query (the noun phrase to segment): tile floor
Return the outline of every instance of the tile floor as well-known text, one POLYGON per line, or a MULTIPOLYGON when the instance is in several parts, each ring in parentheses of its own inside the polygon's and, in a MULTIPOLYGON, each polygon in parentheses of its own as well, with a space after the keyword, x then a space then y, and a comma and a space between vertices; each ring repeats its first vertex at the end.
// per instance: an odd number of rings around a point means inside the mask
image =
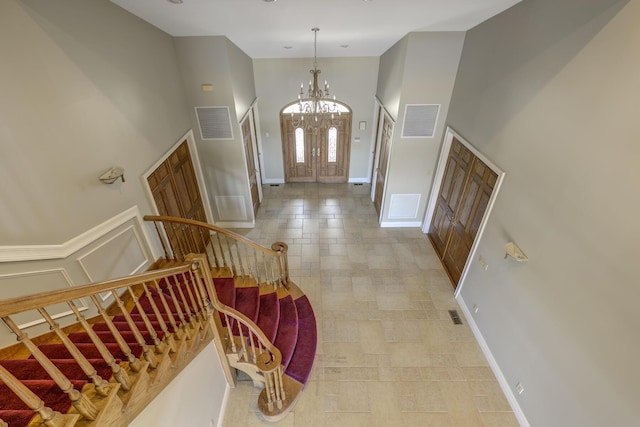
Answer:
MULTIPOLYGON (((519 425, 464 317, 462 326, 452 324, 448 309, 459 309, 453 295, 453 289, 426 236, 417 228, 380 228, 370 196, 370 185, 337 184, 282 184, 277 187, 265 186, 263 201, 258 213, 255 229, 237 231, 262 244, 283 241, 289 245, 289 261, 292 279, 310 298, 318 322, 318 350, 311 379, 292 413, 275 425, 285 427, 419 426, 502 427, 519 425)), ((245 378, 231 391, 223 427, 272 425, 261 418, 256 406, 258 390, 245 378)))

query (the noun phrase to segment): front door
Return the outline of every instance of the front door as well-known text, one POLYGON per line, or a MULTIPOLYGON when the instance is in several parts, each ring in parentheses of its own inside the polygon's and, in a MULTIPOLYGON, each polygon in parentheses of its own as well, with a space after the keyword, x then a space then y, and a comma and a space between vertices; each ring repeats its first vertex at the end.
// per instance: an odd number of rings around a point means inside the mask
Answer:
POLYGON ((335 121, 335 125, 328 128, 321 129, 316 132, 299 127, 294 128, 292 118, 284 113, 281 117, 281 128, 283 143, 283 155, 285 178, 285 182, 325 182, 338 183, 347 182, 350 151, 351 127, 351 114, 343 114, 335 121))
POLYGON ((485 213, 498 178, 498 174, 489 167, 454 137, 447 161, 443 178, 429 230, 429 236, 437 253, 440 257, 455 287, 458 283, 485 213))

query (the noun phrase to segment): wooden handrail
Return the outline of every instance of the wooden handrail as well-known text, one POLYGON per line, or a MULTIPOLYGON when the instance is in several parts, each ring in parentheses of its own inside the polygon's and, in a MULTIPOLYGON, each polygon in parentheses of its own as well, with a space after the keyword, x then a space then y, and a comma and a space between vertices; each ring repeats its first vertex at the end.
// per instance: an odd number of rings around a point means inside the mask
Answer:
POLYGON ((232 276, 254 277, 259 286, 270 285, 287 287, 290 280, 287 256, 288 246, 282 242, 276 242, 269 249, 237 233, 200 221, 175 217, 146 215, 143 220, 153 222, 164 250, 166 259, 182 260, 187 254, 195 252, 202 253, 206 256, 211 267, 229 271, 232 276))
POLYGON ((37 310, 38 308, 74 300, 92 295, 122 288, 128 286, 163 278, 170 275, 179 274, 190 270, 190 265, 184 265, 160 270, 155 270, 147 273, 96 283, 71 287, 58 290, 44 292, 7 299, 0 301, 0 317, 7 316, 30 310, 37 310))

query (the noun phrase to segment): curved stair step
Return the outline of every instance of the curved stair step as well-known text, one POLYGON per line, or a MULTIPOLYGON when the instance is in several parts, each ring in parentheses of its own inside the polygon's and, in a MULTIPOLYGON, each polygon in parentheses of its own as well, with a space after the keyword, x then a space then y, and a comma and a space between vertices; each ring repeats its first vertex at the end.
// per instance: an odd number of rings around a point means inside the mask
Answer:
POLYGON ((298 317, 298 339, 291 361, 284 372, 305 386, 309 378, 315 358, 317 345, 317 326, 315 316, 311 304, 305 295, 295 300, 298 317))
POLYGON ((275 292, 271 292, 261 295, 260 296, 260 304, 258 316, 256 323, 270 341, 274 342, 277 333, 280 316, 280 306, 278 302, 278 297, 275 292))
POLYGON ((282 365, 285 370, 288 366, 293 355, 298 337, 298 316, 295 302, 294 302, 292 296, 288 295, 279 299, 280 315, 277 332, 274 344, 280 351, 282 355, 282 365))
MULTIPOLYGON (((84 332, 73 332, 68 335, 70 340, 75 343, 92 343, 91 339, 88 333, 84 332)), ((96 333, 103 343, 117 343, 116 339, 110 331, 97 331, 96 333)), ((126 330, 128 331, 119 331, 121 335, 128 344, 137 344, 137 341, 133 332, 126 330)), ((150 333, 144 329, 140 331, 144 339, 146 344, 153 344, 150 333)))
POLYGON ((236 292, 234 280, 233 278, 214 278, 213 280, 217 295, 220 302, 230 307, 235 308, 236 302, 236 292))
MULTIPOLYGON (((235 309, 245 315, 255 323, 258 317, 260 300, 259 295, 259 289, 256 287, 242 287, 240 288, 236 288, 236 305, 235 309)), ((243 335, 247 335, 247 329, 243 327, 243 335)), ((234 334, 238 335, 237 326, 234 329, 234 334)))

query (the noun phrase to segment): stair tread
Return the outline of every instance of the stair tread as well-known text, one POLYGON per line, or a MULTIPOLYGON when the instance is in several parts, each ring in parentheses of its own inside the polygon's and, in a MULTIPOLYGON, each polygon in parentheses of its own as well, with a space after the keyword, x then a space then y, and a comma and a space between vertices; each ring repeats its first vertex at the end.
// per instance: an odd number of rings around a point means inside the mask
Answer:
MULTIPOLYGON (((41 399, 52 409, 65 414, 71 407, 71 402, 66 394, 61 392, 61 390, 53 380, 21 380, 22 383, 41 399)), ((6 384, 0 382, 0 407, 4 410, 29 410, 28 406, 15 395, 13 393, 6 384)), ((86 380, 70 380, 75 389, 80 390, 88 383, 86 380)))
MULTIPOLYGON (((44 368, 34 359, 23 359, 21 360, 1 360, 0 364, 4 367, 16 377, 21 380, 50 379, 44 368)), ((49 359, 68 379, 88 379, 86 375, 74 359, 49 359)), ((88 361, 96 370, 98 375, 102 378, 108 380, 111 376, 111 369, 108 364, 101 359, 89 359, 88 361)))
POLYGON ((291 295, 286 295, 288 296, 279 299, 280 309, 280 318, 277 332, 274 344, 280 351, 282 355, 282 364, 284 369, 286 369, 294 352, 298 335, 298 318, 296 306, 291 295))
MULTIPOLYGON (((38 347, 48 358, 67 358, 72 359, 71 355, 64 345, 60 344, 42 344, 38 347)), ((95 359, 102 358, 96 346, 92 343, 77 343, 76 346, 81 353, 87 358, 95 359)), ((104 345, 113 356, 115 358, 126 360, 126 356, 117 344, 113 343, 105 343, 104 345)), ((135 344, 130 344, 129 346, 133 355, 139 358, 142 353, 142 346, 135 344)))
POLYGON ((236 296, 235 287, 233 278, 214 278, 213 280, 216 291, 218 298, 221 303, 230 307, 235 308, 236 296))
POLYGON ((294 352, 290 362, 285 372, 293 378, 303 384, 307 382, 311 373, 316 352, 317 344, 317 326, 314 313, 310 303, 307 297, 303 296, 295 300, 298 316, 298 338, 294 352))
POLYGON ((256 323, 270 341, 274 342, 277 332, 280 315, 277 293, 272 292, 266 294, 260 295, 260 304, 257 322, 256 323))

